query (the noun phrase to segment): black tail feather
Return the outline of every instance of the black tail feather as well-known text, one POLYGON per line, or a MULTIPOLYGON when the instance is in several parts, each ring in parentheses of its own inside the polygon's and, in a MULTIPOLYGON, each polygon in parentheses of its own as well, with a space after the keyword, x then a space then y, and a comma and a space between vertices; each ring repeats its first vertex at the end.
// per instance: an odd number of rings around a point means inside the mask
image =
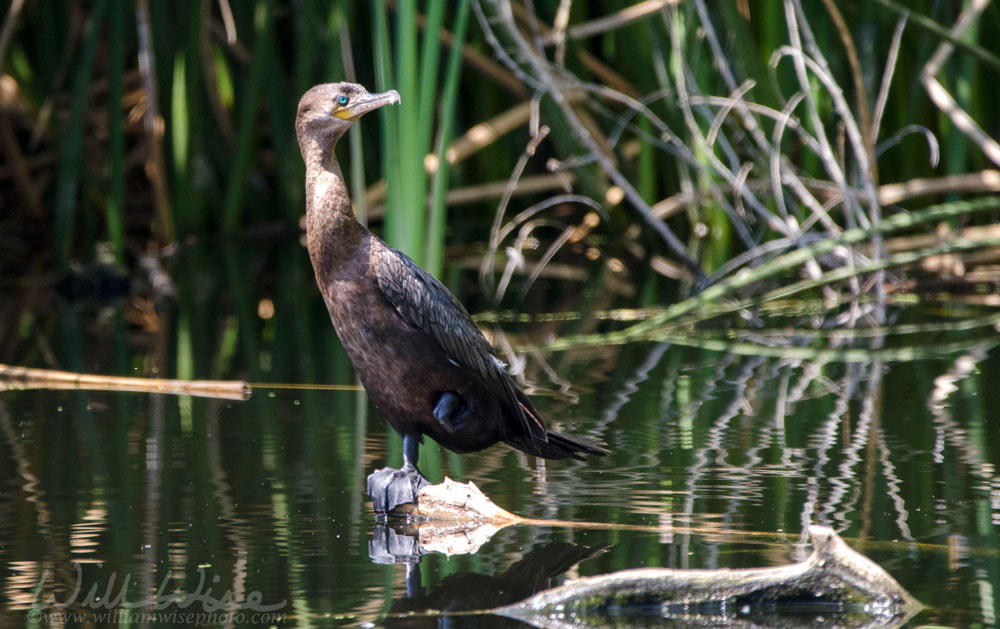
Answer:
POLYGON ((591 439, 572 436, 548 430, 536 409, 523 392, 509 380, 510 390, 517 404, 516 411, 521 418, 515 425, 515 434, 509 434, 504 440, 507 444, 526 453, 549 459, 558 459, 573 458, 579 460, 585 460, 582 454, 604 456, 610 453, 603 445, 591 439))
POLYGON ((546 441, 526 436, 509 437, 504 441, 513 447, 532 455, 550 459, 556 459, 573 458, 579 460, 585 460, 583 455, 605 456, 610 453, 604 446, 590 439, 572 436, 548 430, 546 441))

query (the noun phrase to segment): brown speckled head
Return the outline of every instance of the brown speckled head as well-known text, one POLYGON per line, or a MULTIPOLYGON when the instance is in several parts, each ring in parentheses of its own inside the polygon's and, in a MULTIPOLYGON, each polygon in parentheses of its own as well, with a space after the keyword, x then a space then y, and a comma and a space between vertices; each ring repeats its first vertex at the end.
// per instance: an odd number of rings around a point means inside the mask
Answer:
POLYGON ((328 153, 354 121, 366 113, 386 105, 400 102, 399 94, 394 90, 382 93, 369 93, 362 85, 342 82, 316 85, 307 91, 299 101, 296 119, 296 132, 303 157, 308 164, 311 157, 320 157, 316 153, 328 153))

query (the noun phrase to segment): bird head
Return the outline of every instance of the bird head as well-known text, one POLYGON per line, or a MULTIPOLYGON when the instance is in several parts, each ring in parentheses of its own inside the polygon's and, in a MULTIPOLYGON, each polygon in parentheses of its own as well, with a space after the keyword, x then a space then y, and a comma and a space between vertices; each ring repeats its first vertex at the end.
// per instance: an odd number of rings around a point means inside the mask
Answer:
POLYGON ((308 90, 299 101, 296 120, 296 130, 301 150, 305 153, 307 149, 306 142, 309 138, 317 143, 321 150, 327 150, 343 135, 353 122, 365 114, 386 105, 400 102, 399 94, 394 90, 381 93, 369 93, 362 85, 342 82, 316 85, 308 90))

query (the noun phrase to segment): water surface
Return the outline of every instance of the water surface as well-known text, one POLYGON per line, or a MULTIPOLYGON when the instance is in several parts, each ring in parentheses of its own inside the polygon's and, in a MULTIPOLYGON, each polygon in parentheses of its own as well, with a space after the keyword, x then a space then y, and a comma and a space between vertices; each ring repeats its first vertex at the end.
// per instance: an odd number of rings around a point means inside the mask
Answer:
MULTIPOLYGON (((420 609, 475 610, 505 604, 569 578, 647 566, 690 568, 771 566, 801 559, 808 548, 801 532, 810 524, 827 524, 877 562, 929 608, 911 622, 964 626, 995 623, 1000 601, 1000 478, 1000 356, 988 339, 932 359, 849 363, 737 354, 652 342, 526 355, 526 380, 536 386, 534 400, 552 425, 606 442, 612 456, 589 461, 542 462, 502 446, 460 457, 424 447, 421 465, 429 477, 472 480, 499 505, 522 516, 572 521, 583 526, 515 526, 497 532, 474 553, 448 557, 434 552, 394 563, 378 550, 408 532, 398 525, 378 523, 363 492, 367 473, 397 459, 399 446, 378 410, 366 403, 328 323, 301 249, 289 248, 264 261, 243 252, 226 251, 223 264, 205 264, 198 252, 177 261, 179 303, 158 315, 156 330, 126 322, 127 306, 61 305, 39 327, 60 368, 111 374, 246 379, 256 384, 249 402, 158 395, 68 391, 0 392, 0 594, 2 626, 61 624, 173 626, 184 623, 298 626, 384 625, 437 626, 441 620, 420 609), (266 383, 336 383, 344 390, 284 389, 266 383), (261 270, 277 266, 279 282, 261 270)), ((512 339, 545 339, 566 329, 519 324, 502 327, 512 339)), ((516 622, 487 615, 452 619, 473 626, 517 626, 516 622)), ((44 367, 43 352, 27 348, 24 360, 44 367)), ((905 316, 947 321, 947 313, 921 312, 905 316)))

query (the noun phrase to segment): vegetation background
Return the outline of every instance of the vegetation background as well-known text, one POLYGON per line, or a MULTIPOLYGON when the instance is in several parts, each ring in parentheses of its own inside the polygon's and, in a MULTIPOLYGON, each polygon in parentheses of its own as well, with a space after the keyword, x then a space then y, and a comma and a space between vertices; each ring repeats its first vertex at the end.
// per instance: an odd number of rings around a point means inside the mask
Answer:
MULTIPOLYGON (((502 0, 350 3, 297 0, 155 2, 15 0, 7 5, 0 40, 0 207, 0 279, 9 288, 53 282, 75 268, 113 262, 124 277, 144 276, 157 306, 169 297, 174 255, 194 242, 244 243, 298 233, 303 209, 303 169, 292 126, 297 98, 311 85, 323 81, 356 80, 373 89, 398 89, 404 103, 358 125, 339 151, 359 215, 401 248, 479 306, 520 306, 537 280, 596 281, 631 306, 655 305, 687 293, 714 287, 658 323, 740 294, 785 284, 782 294, 852 300, 849 322, 883 320, 887 292, 916 290, 910 279, 930 276, 931 288, 995 301, 997 235, 993 194, 1000 188, 1000 92, 990 88, 1000 68, 1000 42, 986 35, 1000 24, 1000 9, 990 1, 728 2, 649 0, 637 3, 502 0), (876 310, 861 312, 853 300, 864 294, 876 297, 876 310)), ((23 308, 12 300, 0 317, 11 338, 30 333, 23 308)), ((823 319, 834 323, 845 311, 831 306, 823 319)))

